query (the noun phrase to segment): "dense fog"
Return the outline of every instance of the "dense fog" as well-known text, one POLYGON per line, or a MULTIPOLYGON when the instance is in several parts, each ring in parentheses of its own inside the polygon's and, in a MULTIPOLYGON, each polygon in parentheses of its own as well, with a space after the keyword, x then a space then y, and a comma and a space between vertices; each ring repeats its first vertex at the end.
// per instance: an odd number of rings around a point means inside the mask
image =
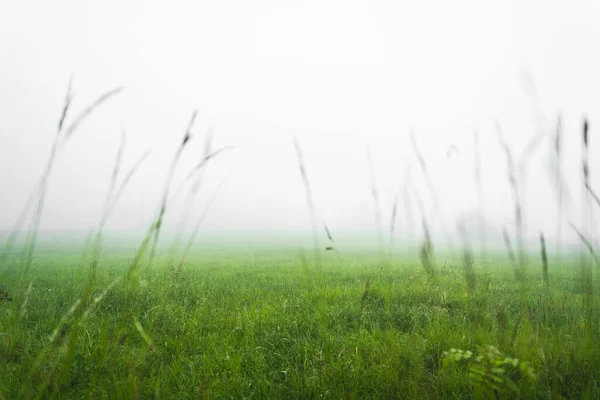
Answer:
POLYGON ((395 242, 422 235, 422 210, 439 241, 455 241, 457 221, 466 220, 471 237, 478 238, 484 228, 491 243, 501 238, 502 229, 515 230, 514 204, 506 155, 499 142, 499 129, 513 154, 528 237, 535 239, 541 230, 553 241, 557 234, 559 189, 563 192, 562 240, 577 241, 569 222, 581 224, 582 168, 582 125, 586 116, 590 122, 590 184, 600 192, 600 162, 597 158, 596 121, 600 121, 599 5, 591 1, 417 1, 221 1, 217 2, 120 0, 97 3, 69 1, 33 1, 5 2, 0 5, 0 75, 0 230, 11 230, 47 162, 69 81, 74 92, 68 122, 104 91, 123 86, 123 92, 103 104, 77 129, 58 157, 51 173, 41 231, 86 231, 98 225, 123 132, 125 139, 120 180, 147 150, 149 154, 130 181, 106 225, 107 231, 138 231, 147 226, 157 213, 169 168, 193 112, 197 110, 191 141, 184 149, 171 186, 165 225, 168 232, 191 228, 205 214, 201 234, 250 236, 310 233, 311 221, 294 141, 296 137, 301 147, 320 233, 324 220, 335 237, 363 235, 375 239, 379 228, 387 244, 396 203, 395 242), (228 148, 207 163, 189 216, 184 205, 193 181, 184 181, 190 170, 202 160, 208 135, 212 135, 212 150, 228 148), (559 117, 562 132, 560 169, 554 149, 559 117))

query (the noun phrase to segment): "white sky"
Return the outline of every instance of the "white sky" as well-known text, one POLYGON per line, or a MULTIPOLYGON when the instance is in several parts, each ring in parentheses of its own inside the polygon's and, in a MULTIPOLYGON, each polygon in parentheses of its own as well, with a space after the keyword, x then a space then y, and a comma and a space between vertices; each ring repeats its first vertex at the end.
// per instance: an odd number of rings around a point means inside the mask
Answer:
MULTIPOLYGON (((373 156, 386 227, 394 196, 403 185, 405 165, 411 164, 412 179, 427 203, 431 203, 407 137, 413 126, 443 205, 443 224, 453 229, 455 218, 478 207, 473 178, 473 131, 481 132, 486 218, 496 226, 512 223, 512 207, 504 157, 499 149, 493 121, 498 119, 517 154, 538 129, 551 133, 558 109, 563 112, 565 131, 565 167, 575 200, 580 195, 579 160, 582 115, 590 116, 592 132, 592 184, 600 190, 600 162, 594 158, 596 121, 600 121, 600 4, 593 0, 553 1, 426 0, 422 1, 347 0, 293 1, 169 1, 115 0, 102 2, 21 0, 0 2, 0 229, 10 229, 46 161, 69 77, 73 76, 76 111, 106 89, 123 84, 127 90, 88 121, 64 150, 52 177, 42 229, 88 229, 98 221, 122 127, 128 134, 124 165, 126 169, 149 147, 153 153, 137 174, 108 225, 110 229, 135 229, 146 224, 156 206, 167 168, 193 109, 199 108, 194 141, 184 156, 178 180, 200 159, 206 126, 215 124, 215 146, 235 145, 237 149, 221 156, 211 165, 194 215, 198 216, 221 180, 228 176, 206 220, 206 230, 237 231, 305 229, 309 221, 292 141, 295 134, 302 144, 319 218, 325 219, 334 232, 375 229, 366 148, 373 156), (523 70, 533 77, 537 98, 524 88, 523 70), (446 150, 453 143, 461 151, 446 160, 446 150), (534 123, 537 108, 543 113, 542 125, 534 123)), ((527 189, 528 230, 555 233, 556 200, 547 175, 551 147, 549 138, 531 160, 527 189)), ((402 233, 406 215, 400 210, 397 229, 402 233)), ((579 221, 575 208, 564 218, 579 221)), ((179 215, 179 203, 171 210, 172 221, 179 215)))

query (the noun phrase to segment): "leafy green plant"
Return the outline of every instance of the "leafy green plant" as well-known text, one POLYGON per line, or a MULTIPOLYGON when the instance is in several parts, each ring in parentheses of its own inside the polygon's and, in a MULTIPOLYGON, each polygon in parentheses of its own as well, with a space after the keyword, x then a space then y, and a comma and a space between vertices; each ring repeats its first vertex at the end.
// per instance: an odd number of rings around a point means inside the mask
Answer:
POLYGON ((476 356, 471 350, 450 349, 450 351, 444 351, 444 356, 442 360, 442 368, 449 368, 453 365, 462 364, 467 364, 469 367, 469 379, 471 384, 484 395, 489 396, 496 396, 507 389, 514 393, 519 393, 519 388, 518 383, 522 382, 531 387, 534 383, 537 377, 535 371, 529 362, 524 361, 504 355, 500 350, 493 346, 478 346, 476 356))

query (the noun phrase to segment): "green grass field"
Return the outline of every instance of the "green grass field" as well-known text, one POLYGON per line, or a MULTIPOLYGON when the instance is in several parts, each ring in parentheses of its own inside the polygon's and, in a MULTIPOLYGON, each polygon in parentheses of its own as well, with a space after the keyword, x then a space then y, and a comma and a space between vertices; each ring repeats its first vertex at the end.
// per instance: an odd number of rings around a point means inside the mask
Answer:
POLYGON ((392 398, 600 398, 600 339, 597 294, 590 295, 582 286, 579 259, 549 267, 549 287, 543 283, 540 261, 531 254, 524 282, 518 282, 505 255, 495 255, 475 260, 475 286, 469 291, 462 259, 437 254, 435 276, 427 275, 416 256, 408 255, 385 262, 367 252, 337 256, 327 251, 318 267, 309 251, 303 259, 298 251, 282 248, 259 250, 215 248, 211 251, 195 252, 180 271, 158 257, 152 267, 144 266, 135 284, 124 278, 135 254, 123 250, 107 252, 100 259, 95 282, 89 280, 89 264, 83 255, 71 249, 38 252, 26 277, 15 268, 3 268, 0 277, 4 298, 0 298, 0 399, 36 398, 392 398))

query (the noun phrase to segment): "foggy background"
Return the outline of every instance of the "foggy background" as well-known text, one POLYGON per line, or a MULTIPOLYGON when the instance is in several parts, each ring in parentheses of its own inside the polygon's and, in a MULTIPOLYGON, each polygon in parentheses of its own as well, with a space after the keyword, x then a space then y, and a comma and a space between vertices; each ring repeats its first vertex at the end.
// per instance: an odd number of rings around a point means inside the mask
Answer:
MULTIPOLYGON (((419 208, 411 195, 411 218, 407 214, 401 191, 409 179, 430 215, 433 203, 409 139, 412 128, 442 205, 432 222, 437 236, 444 230, 453 237, 458 217, 476 220, 481 212, 474 179, 474 133, 478 131, 481 148, 484 216, 490 232, 514 229, 514 213, 505 160, 493 123, 498 120, 517 159, 535 134, 546 134, 542 144, 528 159, 525 199, 527 233, 534 239, 542 229, 549 238, 556 236, 557 196, 552 183, 553 139, 558 111, 563 116, 564 171, 570 190, 565 196, 564 240, 575 240, 567 221, 580 223, 581 169, 581 126, 584 115, 589 116, 591 131, 591 186, 600 191, 600 162, 597 158, 596 121, 600 121, 600 5, 595 1, 488 0, 364 1, 153 1, 131 0, 97 1, 26 1, 0 2, 0 230, 10 230, 46 163, 70 76, 75 92, 72 116, 105 91, 122 84, 127 90, 101 108, 76 133, 59 158, 52 175, 41 227, 42 231, 83 231, 97 226, 123 129, 128 134, 121 173, 125 173, 148 148, 151 152, 122 197, 107 226, 108 231, 137 231, 148 226, 156 211, 170 161, 180 142, 193 109, 199 110, 192 140, 185 151, 173 186, 176 190, 188 171, 201 160, 206 129, 214 125, 214 147, 236 146, 210 162, 189 226, 193 224, 218 190, 202 229, 204 234, 269 235, 310 232, 310 222, 293 142, 295 135, 301 144, 319 221, 324 219, 335 236, 357 234, 375 238, 376 226, 367 151, 371 154, 382 211, 383 230, 387 236, 394 197, 400 192, 397 220, 397 242, 408 235, 421 236, 419 208)), ((183 208, 184 195, 169 205, 165 229, 173 231, 183 208)))

